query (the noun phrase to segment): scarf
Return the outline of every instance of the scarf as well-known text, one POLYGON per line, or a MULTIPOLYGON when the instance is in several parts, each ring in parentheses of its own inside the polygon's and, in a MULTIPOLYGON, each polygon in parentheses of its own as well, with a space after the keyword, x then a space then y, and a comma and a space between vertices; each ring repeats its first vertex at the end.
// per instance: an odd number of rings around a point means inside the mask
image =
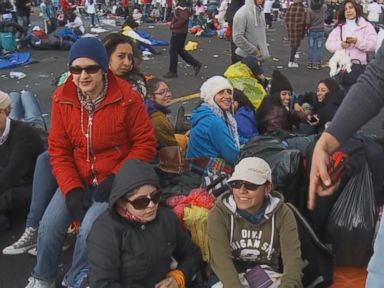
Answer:
POLYGON ((218 117, 224 120, 224 121, 227 125, 230 131, 231 136, 234 141, 237 148, 240 148, 239 137, 237 130, 237 124, 235 119, 232 114, 228 111, 224 111, 221 109, 216 105, 212 105, 209 103, 204 103, 200 105, 208 107, 217 117, 218 117))
POLYGON ((122 217, 126 220, 136 222, 141 223, 143 224, 148 222, 143 220, 137 217, 128 212, 128 210, 116 206, 116 208, 115 208, 118 215, 122 217))
POLYGON ((160 105, 151 100, 152 99, 146 98, 144 101, 146 107, 149 115, 150 115, 153 113, 158 111, 166 115, 171 113, 171 110, 168 108, 160 105))

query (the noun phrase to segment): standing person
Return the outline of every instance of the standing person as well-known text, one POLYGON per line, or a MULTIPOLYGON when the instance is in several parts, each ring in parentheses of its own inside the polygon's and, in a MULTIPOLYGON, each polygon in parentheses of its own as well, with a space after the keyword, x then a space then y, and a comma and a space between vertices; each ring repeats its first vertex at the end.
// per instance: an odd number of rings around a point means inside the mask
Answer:
POLYGON ((237 48, 235 52, 239 60, 250 55, 256 56, 260 60, 264 60, 270 57, 267 45, 266 32, 266 25, 262 5, 264 0, 246 0, 244 5, 237 11, 234 17, 233 28, 233 40, 237 48))
POLYGON ((218 197, 214 207, 209 213, 207 226, 210 255, 210 262, 212 269, 224 287, 302 287, 301 276, 302 265, 299 235, 294 214, 284 202, 284 197, 278 192, 273 190, 272 173, 270 166, 265 160, 257 157, 249 157, 241 160, 235 167, 234 172, 228 182, 231 190, 218 197), (275 276, 274 285, 268 286, 260 284, 259 278, 265 278, 261 272, 265 269, 275 276), (243 286, 239 278, 239 273, 244 273, 248 285, 243 286), (258 269, 260 273, 255 272, 253 277, 248 277, 247 269, 258 269), (253 281, 257 281, 259 285, 253 286, 253 281))
POLYGON ((264 3, 264 7, 263 11, 265 16, 266 24, 268 29, 272 28, 272 24, 273 20, 272 10, 273 0, 266 0, 264 3))
POLYGON ((368 5, 367 9, 368 13, 367 19, 373 24, 379 24, 382 12, 382 6, 377 3, 377 0, 372 0, 372 2, 368 5))
POLYGON ((96 9, 96 5, 95 0, 86 0, 85 5, 87 14, 89 14, 91 18, 91 23, 92 27, 96 27, 95 23, 96 9))
POLYGON ((188 29, 189 13, 188 8, 184 0, 181 0, 176 6, 170 27, 172 32, 170 43, 170 48, 169 52, 170 56, 170 61, 169 72, 162 76, 165 78, 177 78, 178 55, 182 56, 182 59, 193 67, 195 76, 199 74, 202 64, 198 61, 184 49, 186 37, 187 37, 188 29))
POLYGON ((308 40, 307 63, 307 68, 312 70, 312 68, 317 70, 321 69, 322 57, 322 53, 324 33, 324 26, 326 7, 321 0, 314 0, 310 2, 310 7, 307 11, 306 16, 306 24, 308 28, 308 40), (316 51, 316 57, 314 60, 314 51, 316 51), (316 62, 313 61, 316 60, 316 62))
POLYGON ((289 61, 288 68, 297 68, 300 66, 295 61, 295 56, 298 50, 300 43, 304 36, 304 28, 306 19, 305 14, 305 9, 303 3, 302 5, 302 0, 294 0, 293 3, 289 7, 285 17, 285 22, 287 27, 288 37, 290 44, 291 49, 289 61))
MULTIPOLYGON (((356 84, 352 86, 333 119, 329 128, 321 136, 317 142, 314 150, 310 175, 310 182, 308 202, 308 208, 312 210, 315 207, 316 197, 323 197, 331 195, 337 190, 337 183, 332 183, 329 175, 327 169, 330 160, 330 156, 341 144, 346 142, 350 136, 380 112, 384 105, 384 93, 382 93, 384 85, 384 47, 382 44, 374 60, 367 67, 365 73, 360 76, 356 84), (368 100, 367 95, 369 95, 369 102, 368 100)), ((374 246, 374 253, 368 265, 368 275, 366 284, 366 288, 382 288, 384 281, 384 222, 382 218, 376 238, 374 246)))
POLYGON ((121 0, 121 5, 123 9, 123 11, 124 19, 127 19, 129 15, 129 0, 121 0))
POLYGON ((166 0, 166 12, 164 21, 166 22, 171 20, 170 19, 172 14, 173 3, 173 0, 166 0))
POLYGON ((28 32, 28 28, 30 23, 31 5, 31 1, 29 0, 16 0, 15 4, 16 6, 16 11, 17 17, 19 24, 21 21, 21 25, 23 29, 23 33, 22 37, 26 37, 28 32))
POLYGON ((0 91, 0 231, 10 227, 9 219, 4 214, 20 205, 24 205, 30 199, 32 188, 32 181, 36 160, 39 154, 43 152, 44 148, 42 141, 36 130, 27 124, 17 120, 12 120, 8 117, 11 111, 11 99, 8 94, 0 91))
POLYGON ((108 55, 98 38, 88 37, 77 40, 69 52, 68 64, 71 75, 55 92, 53 98, 51 128, 48 141, 53 173, 58 183, 59 187, 48 206, 40 223, 38 237, 37 263, 32 272, 32 276, 29 280, 28 288, 47 287, 54 287, 57 273, 61 249, 67 227, 73 220, 81 224, 77 238, 71 267, 64 279, 66 285, 72 288, 76 284, 82 283, 83 279, 80 272, 87 269, 85 240, 94 221, 107 207, 107 203, 94 202, 110 191, 114 175, 127 159, 134 158, 149 162, 153 161, 156 151, 156 142, 152 127, 139 94, 127 81, 115 77, 108 69, 108 55))
POLYGON ((45 32, 47 35, 52 32, 56 29, 56 13, 51 1, 52 0, 43 0, 41 4, 40 3, 40 8, 42 13, 44 24, 44 28, 45 32))
POLYGON ((237 47, 235 43, 233 41, 233 32, 232 34, 233 28, 233 23, 234 15, 236 14, 237 10, 241 8, 244 4, 245 0, 233 0, 229 5, 227 11, 226 10, 225 21, 229 23, 228 24, 230 29, 230 40, 231 60, 231 64, 237 63, 238 59, 235 52, 235 51, 237 47))

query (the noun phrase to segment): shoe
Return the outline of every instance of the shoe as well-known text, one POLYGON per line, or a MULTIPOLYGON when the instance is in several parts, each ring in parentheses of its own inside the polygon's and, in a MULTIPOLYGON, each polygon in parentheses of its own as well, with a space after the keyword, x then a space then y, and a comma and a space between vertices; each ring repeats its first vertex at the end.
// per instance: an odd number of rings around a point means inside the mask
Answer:
POLYGON ((199 63, 197 65, 193 67, 194 71, 194 75, 197 76, 199 73, 201 69, 202 65, 203 64, 199 63))
POLYGON ((288 64, 288 68, 298 68, 299 66, 297 63, 293 62, 289 62, 288 64))
POLYGON ((41 280, 36 279, 32 277, 31 276, 28 280, 29 282, 25 288, 55 288, 55 281, 51 282, 49 282, 41 280))
POLYGON ((8 255, 16 255, 25 253, 30 250, 36 247, 37 243, 37 228, 27 227, 22 235, 16 242, 9 246, 3 249, 3 254, 8 255))
POLYGON ((0 213, 0 231, 9 229, 10 227, 10 222, 8 218, 4 215, 1 215, 0 213))
POLYGON ((307 63, 307 68, 310 69, 314 68, 313 67, 313 66, 310 62, 308 65, 307 63))
POLYGON ((168 72, 164 75, 163 74, 163 78, 167 78, 168 79, 172 78, 176 78, 178 77, 177 73, 171 72, 170 71, 168 72))
POLYGON ((313 69, 318 70, 322 69, 321 68, 321 65, 319 64, 314 64, 313 67, 313 69))

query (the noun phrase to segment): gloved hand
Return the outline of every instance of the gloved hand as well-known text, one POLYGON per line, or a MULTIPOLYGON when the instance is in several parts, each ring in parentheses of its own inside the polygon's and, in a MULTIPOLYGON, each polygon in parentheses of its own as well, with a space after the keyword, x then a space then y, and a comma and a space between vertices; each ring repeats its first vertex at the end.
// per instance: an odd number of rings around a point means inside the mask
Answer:
POLYGON ((110 174, 112 175, 107 176, 96 188, 94 191, 94 198, 96 202, 104 202, 108 200, 112 186, 113 180, 115 176, 116 175, 110 174))
POLYGON ((82 221, 85 215, 86 211, 86 209, 83 202, 84 200, 84 196, 85 192, 81 189, 80 188, 76 188, 70 191, 69 191, 67 195, 66 196, 66 205, 73 220, 82 221))

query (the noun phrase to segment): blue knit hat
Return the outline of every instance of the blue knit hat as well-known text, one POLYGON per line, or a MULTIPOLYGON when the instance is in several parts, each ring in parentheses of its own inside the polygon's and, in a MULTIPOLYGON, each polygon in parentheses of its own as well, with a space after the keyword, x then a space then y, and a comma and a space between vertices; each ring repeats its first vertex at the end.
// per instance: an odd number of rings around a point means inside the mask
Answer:
POLYGON ((86 37, 78 40, 73 44, 69 52, 68 63, 69 67, 74 60, 78 58, 85 57, 93 60, 98 63, 104 72, 108 72, 108 57, 107 52, 103 45, 102 45, 101 41, 94 37, 86 37))

